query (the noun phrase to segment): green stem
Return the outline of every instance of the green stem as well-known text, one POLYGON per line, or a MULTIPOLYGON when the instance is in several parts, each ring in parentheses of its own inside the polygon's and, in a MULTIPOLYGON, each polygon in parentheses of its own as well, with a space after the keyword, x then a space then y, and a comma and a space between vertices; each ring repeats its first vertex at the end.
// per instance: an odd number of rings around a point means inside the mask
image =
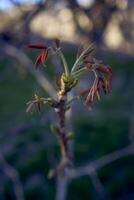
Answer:
POLYGON ((88 70, 87 69, 86 67, 82 67, 84 68, 80 69, 73 73, 72 74, 73 77, 78 78, 84 73, 88 70))
POLYGON ((93 45, 92 43, 91 45, 86 48, 81 54, 75 62, 72 68, 71 72, 72 74, 75 70, 76 71, 77 68, 79 63, 87 52, 89 54, 94 50, 93 45))
POLYGON ((62 61, 64 69, 65 74, 68 75, 69 75, 69 69, 65 58, 61 50, 59 50, 58 53, 62 61))

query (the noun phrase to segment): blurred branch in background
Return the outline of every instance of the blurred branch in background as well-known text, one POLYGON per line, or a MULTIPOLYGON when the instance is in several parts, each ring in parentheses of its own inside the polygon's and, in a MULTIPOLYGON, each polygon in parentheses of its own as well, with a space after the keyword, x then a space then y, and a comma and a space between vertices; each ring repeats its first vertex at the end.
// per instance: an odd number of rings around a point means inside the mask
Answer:
POLYGON ((88 162, 90 163, 86 165, 77 169, 71 170, 68 172, 68 176, 69 178, 68 182, 71 182, 72 179, 76 179, 82 176, 90 176, 91 179, 94 186, 94 187, 99 195, 100 198, 105 199, 107 195, 103 185, 99 179, 98 174, 97 176, 97 171, 101 168, 124 157, 127 156, 134 155, 134 144, 131 144, 126 147, 122 149, 116 151, 109 154, 105 155, 102 157, 96 160, 88 162))
POLYGON ((90 41, 95 41, 98 47, 102 48, 102 45, 112 50, 118 50, 132 55, 133 46, 132 43, 134 39, 133 32, 133 17, 134 9, 132 5, 130 0, 112 0, 114 1, 104 0, 99 1, 95 0, 91 2, 89 5, 83 6, 81 1, 74 0, 74 1, 67 0, 63 0, 62 3, 58 0, 54 4, 52 0, 48 1, 38 1, 36 4, 27 4, 19 3, 19 7, 21 8, 21 13, 17 12, 17 8, 12 8, 6 17, 2 12, 1 16, 4 20, 1 26, 1 36, 6 39, 10 39, 15 44, 19 43, 19 45, 26 42, 29 42, 29 40, 45 38, 53 38, 55 37, 75 43, 80 43, 84 44, 90 41), (4 19, 9 17, 10 19, 6 20, 4 19), (14 15, 11 13, 14 12, 14 15), (10 27, 14 27, 13 29, 10 27))
POLYGON ((100 180, 98 175, 96 171, 95 170, 90 174, 89 175, 90 177, 93 185, 95 189, 98 194, 98 196, 102 198, 102 199, 106 199, 106 192, 104 187, 100 180))
POLYGON ((56 188, 56 193, 55 200, 66 200, 67 196, 68 182, 68 178, 66 174, 64 177, 59 176, 57 177, 56 188))
POLYGON ((26 54, 17 48, 15 46, 4 43, 3 44, 3 49, 2 51, 8 56, 13 58, 17 60, 32 74, 35 78, 39 84, 50 96, 54 97, 55 95, 55 91, 53 87, 50 82, 51 81, 48 81, 46 77, 39 71, 34 71, 31 66, 33 66, 33 64, 31 60, 26 56, 26 54))
POLYGON ((1 153, 3 152, 0 152, 0 163, 1 167, 0 167, 4 174, 9 178, 10 178, 13 183, 14 191, 15 195, 15 199, 18 200, 24 200, 24 193, 22 183, 21 183, 19 175, 17 170, 10 165, 8 163, 4 157, 5 156, 1 153))
POLYGON ((91 162, 83 167, 81 167, 78 169, 70 171, 70 173, 69 177, 72 178, 76 178, 80 176, 88 175, 97 170, 105 166, 106 165, 111 163, 117 160, 122 158, 123 157, 130 155, 133 155, 134 153, 134 145, 132 144, 130 144, 130 145, 122 149, 121 149, 109 154, 102 157, 101 158, 91 162))

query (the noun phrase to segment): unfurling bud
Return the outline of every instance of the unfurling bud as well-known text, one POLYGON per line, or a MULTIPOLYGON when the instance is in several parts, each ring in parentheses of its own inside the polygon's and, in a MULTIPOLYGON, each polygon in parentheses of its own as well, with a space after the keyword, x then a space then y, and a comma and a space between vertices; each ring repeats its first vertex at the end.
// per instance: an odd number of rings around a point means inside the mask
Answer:
POLYGON ((28 48, 38 49, 42 50, 40 54, 38 56, 35 63, 35 69, 38 69, 41 64, 42 64, 47 60, 48 56, 48 47, 44 45, 38 44, 30 44, 29 43, 28 48))
POLYGON ((42 100, 39 96, 35 94, 34 97, 35 99, 28 102, 27 103, 28 106, 26 112, 29 112, 31 109, 34 104, 36 108, 39 113, 41 109, 41 104, 42 100))
POLYGON ((35 67, 37 69, 38 69, 40 65, 44 63, 47 59, 48 55, 48 50, 44 50, 46 51, 41 52, 37 58, 36 60, 35 67))
POLYGON ((70 75, 68 76, 64 74, 62 74, 60 82, 60 88, 61 86, 60 91, 60 95, 62 93, 66 94, 65 93, 69 91, 74 87, 75 87, 78 81, 78 80, 73 77, 70 75))

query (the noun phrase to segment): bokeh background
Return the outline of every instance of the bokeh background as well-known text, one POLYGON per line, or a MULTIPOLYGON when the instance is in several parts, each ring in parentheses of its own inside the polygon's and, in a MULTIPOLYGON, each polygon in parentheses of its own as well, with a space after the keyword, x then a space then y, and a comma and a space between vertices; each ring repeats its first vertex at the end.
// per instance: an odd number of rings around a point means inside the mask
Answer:
MULTIPOLYGON (((102 199, 109 200, 134 200, 134 87, 134 0, 41 0, 1 0, 0 3, 0 200, 54 200, 74 199, 81 200, 98 200, 102 199), (33 98, 35 92, 41 96, 47 96, 51 90, 50 85, 45 81, 49 80, 53 85, 61 70, 59 59, 54 56, 50 57, 47 62, 47 68, 43 68, 38 72, 35 71, 33 65, 38 51, 30 51, 26 45, 30 43, 35 43, 52 44, 53 38, 58 38, 62 40, 62 45, 66 57, 71 66, 75 60, 77 49, 80 45, 84 46, 94 41, 96 48, 95 57, 110 65, 113 70, 113 86, 111 94, 108 97, 103 95, 100 102, 96 102, 90 112, 80 102, 74 103, 72 114, 70 121, 70 126, 75 134, 73 147, 74 155, 74 165, 78 173, 74 174, 67 183, 63 179, 60 183, 54 179, 50 180, 47 177, 49 170, 55 166, 60 158, 59 148, 55 136, 51 133, 50 126, 52 120, 55 124, 56 118, 53 112, 46 107, 42 108, 41 114, 34 112, 26 113, 26 102, 33 98), (90 173, 85 173, 83 166, 88 166, 90 173), (61 197, 58 193, 62 193, 61 197)), ((87 75, 80 84, 80 88, 85 87, 88 82, 89 77, 87 75)))

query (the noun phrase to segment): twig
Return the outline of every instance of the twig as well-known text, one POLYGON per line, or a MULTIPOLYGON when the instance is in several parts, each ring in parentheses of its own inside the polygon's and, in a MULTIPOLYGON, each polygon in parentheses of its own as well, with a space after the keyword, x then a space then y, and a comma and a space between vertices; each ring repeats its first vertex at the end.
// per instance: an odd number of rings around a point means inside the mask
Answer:
POLYGON ((56 195, 55 200, 65 200, 67 195, 67 193, 68 179, 67 174, 63 175, 65 176, 58 176, 57 179, 56 190, 57 188, 56 193, 56 195))
POLYGON ((88 164, 84 166, 77 169, 70 169, 69 174, 69 176, 72 180, 72 178, 76 178, 82 176, 91 174, 95 171, 110 163, 122 158, 129 155, 134 154, 134 145, 131 144, 126 147, 122 149, 116 151, 107 155, 106 155, 101 158, 91 162, 88 164))
POLYGON ((24 200, 24 193, 22 184, 20 180, 19 174, 18 174, 17 170, 7 163, 2 153, 0 151, 0 158, 1 166, 2 170, 5 174, 6 175, 12 180, 14 188, 15 196, 16 196, 16 200, 24 200))
MULTIPOLYGON (((68 170, 66 174, 65 172, 65 175, 61 177, 59 174, 57 177, 56 192, 56 198, 54 199, 59 200, 65 200, 67 195, 68 181, 69 180, 68 177, 68 170)), ((70 108, 68 112, 66 114, 66 119, 67 129, 68 129, 72 131, 72 123, 70 123, 72 119, 72 108, 70 108)), ((68 141, 68 148, 69 154, 71 158, 71 162, 73 162, 73 140, 69 140, 71 141, 68 141)), ((72 91, 70 94, 70 98, 74 98, 72 96, 72 91)))
POLYGON ((103 198, 104 200, 105 196, 105 191, 104 187, 99 178, 96 171, 94 171, 88 175, 90 176, 90 177, 92 181, 93 185, 97 192, 99 196, 103 198))
POLYGON ((132 144, 131 144, 126 147, 109 154, 104 156, 101 158, 91 162, 88 164, 82 167, 80 167, 77 169, 69 169, 68 176, 68 182, 72 180, 73 179, 83 176, 87 175, 90 176, 90 177, 95 188, 99 195, 102 199, 106 199, 106 194, 104 188, 97 175, 97 170, 117 160, 129 155, 134 154, 134 145, 132 144))
POLYGON ((67 137, 67 133, 65 123, 66 123, 65 120, 66 120, 65 115, 66 113, 65 106, 67 98, 67 92, 63 90, 61 94, 60 92, 58 96, 58 100, 53 106, 54 108, 56 113, 57 113, 59 121, 58 123, 58 127, 54 127, 57 129, 55 131, 57 135, 59 141, 61 153, 61 160, 59 164, 53 172, 49 174, 49 177, 59 176, 63 176, 61 175, 65 174, 66 170, 69 166, 71 163, 71 158, 69 150, 69 142, 67 137))
POLYGON ((28 69, 29 72, 34 76, 36 80, 39 84, 51 97, 55 97, 56 95, 55 89, 53 87, 46 77, 44 77, 44 76, 40 71, 36 71, 36 72, 33 70, 31 66, 33 65, 32 61, 29 59, 27 55, 20 50, 15 47, 15 46, 7 44, 3 44, 3 49, 2 49, 5 53, 6 54, 11 57, 15 59, 21 63, 22 63, 25 68, 28 69))

